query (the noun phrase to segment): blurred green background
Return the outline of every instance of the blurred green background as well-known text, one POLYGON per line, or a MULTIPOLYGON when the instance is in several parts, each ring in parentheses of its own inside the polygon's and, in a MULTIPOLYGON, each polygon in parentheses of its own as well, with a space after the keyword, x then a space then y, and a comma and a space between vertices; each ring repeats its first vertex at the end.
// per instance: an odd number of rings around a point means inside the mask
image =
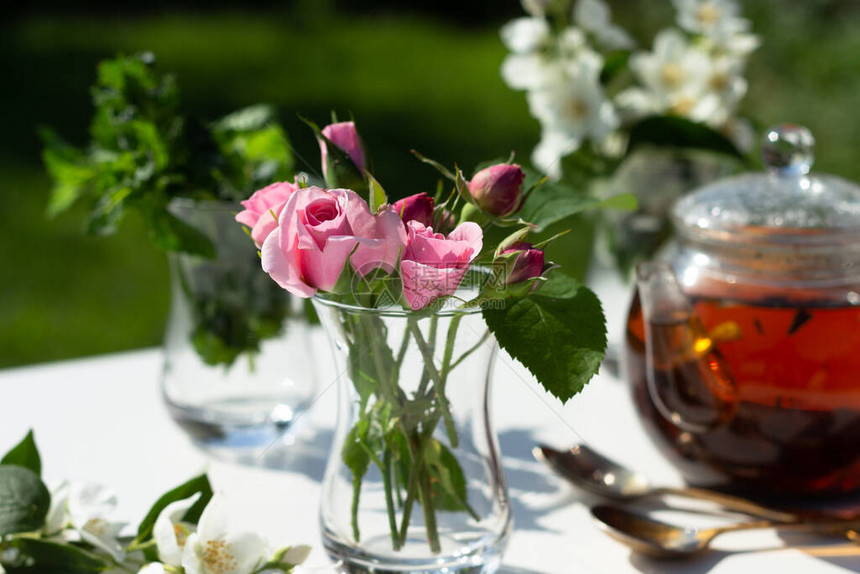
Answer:
MULTIPOLYGON (((156 3, 130 11, 119 4, 93 4, 87 12, 21 7, 0 26, 0 69, 5 77, 0 148, 0 368, 160 344, 169 301, 166 256, 153 248, 132 216, 125 221, 118 236, 94 239, 82 235, 83 205, 51 221, 44 214, 50 183, 42 168, 36 125, 51 125, 76 145, 85 143, 91 112, 89 91, 99 59, 151 49, 158 56, 158 70, 176 73, 186 114, 211 118, 259 101, 275 104, 300 158, 299 169, 318 171, 316 141, 296 117, 297 112, 325 124, 331 110, 354 115, 375 162, 375 173, 390 194, 400 196, 433 189, 437 175, 408 154, 412 147, 449 165, 456 161, 466 168, 517 149, 525 162, 540 133, 528 113, 524 95, 507 89, 497 73, 506 52, 497 35, 499 26, 522 13, 517 0, 433 3, 433 7, 401 8, 399 2, 307 0, 275 4, 218 3, 204 10, 202 2, 156 3)), ((818 139, 818 169, 860 181, 857 146, 860 141, 860 3, 853 1, 756 0, 743 6, 765 43, 752 59, 749 72, 750 92, 743 109, 763 127, 785 120, 810 126, 818 139)), ((616 18, 646 47, 657 29, 673 22, 670 0, 610 1, 616 18)))

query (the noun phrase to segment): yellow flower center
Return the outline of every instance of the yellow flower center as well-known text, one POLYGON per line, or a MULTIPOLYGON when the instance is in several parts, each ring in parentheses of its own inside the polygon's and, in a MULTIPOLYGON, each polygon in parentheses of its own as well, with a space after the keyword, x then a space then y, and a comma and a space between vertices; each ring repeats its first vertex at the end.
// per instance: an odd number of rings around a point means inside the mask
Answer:
POLYGON ((184 548, 190 531, 186 526, 178 522, 173 525, 174 529, 175 537, 178 545, 180 549, 184 548))
POLYGON ((662 81, 669 89, 676 88, 683 84, 685 76, 685 72, 681 65, 677 63, 672 62, 663 65, 660 72, 662 81))
POLYGON ((214 574, 223 574, 236 568, 238 564, 230 551, 229 545, 223 540, 207 540, 201 559, 206 566, 208 571, 214 574))
POLYGON ((694 109, 696 102, 695 98, 691 96, 682 96, 673 102, 670 107, 670 112, 675 115, 684 116, 688 116, 694 109))
POLYGON ((589 105, 580 98, 573 98, 567 103, 566 110, 566 115, 574 120, 581 121, 588 117, 589 113, 589 105))
POLYGON ((729 82, 728 74, 722 72, 718 72, 711 75, 709 79, 709 85, 711 89, 717 92, 721 92, 726 90, 728 88, 729 82))
POLYGON ((94 534, 98 536, 104 535, 107 531, 108 523, 104 520, 100 518, 92 518, 87 521, 84 526, 83 529, 94 534))
POLYGON ((705 2, 698 8, 696 16, 698 20, 702 25, 707 26, 712 25, 720 19, 721 15, 719 8, 710 2, 705 2))

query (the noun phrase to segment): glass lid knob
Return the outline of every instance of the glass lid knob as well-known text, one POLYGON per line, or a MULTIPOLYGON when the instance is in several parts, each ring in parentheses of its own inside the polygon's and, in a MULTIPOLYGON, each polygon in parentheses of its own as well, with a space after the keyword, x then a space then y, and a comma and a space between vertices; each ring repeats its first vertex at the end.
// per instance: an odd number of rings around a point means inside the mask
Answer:
POLYGON ((765 136, 762 146, 762 155, 764 163, 769 172, 782 176, 799 176, 808 174, 814 162, 814 150, 815 140, 811 132, 805 127, 793 124, 783 124, 770 129, 765 136))

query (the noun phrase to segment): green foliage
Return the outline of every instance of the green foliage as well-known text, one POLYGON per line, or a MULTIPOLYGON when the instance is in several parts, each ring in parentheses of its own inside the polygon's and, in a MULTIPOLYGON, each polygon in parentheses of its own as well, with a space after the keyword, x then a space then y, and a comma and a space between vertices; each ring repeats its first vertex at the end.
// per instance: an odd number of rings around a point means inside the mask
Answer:
POLYGON ((528 369, 545 389, 564 403, 578 393, 597 371, 602 360, 606 344, 606 329, 600 302, 592 292, 564 274, 555 272, 538 291, 525 298, 508 300, 502 308, 485 308, 482 314, 501 346, 528 369))
POLYGON ((704 124, 673 116, 653 116, 644 119, 635 124, 630 131, 627 155, 642 145, 648 145, 705 150, 727 155, 742 160, 746 158, 726 136, 704 124))
POLYGON ((0 550, 9 549, 4 555, 10 557, 1 563, 7 574, 90 574, 104 571, 111 567, 105 559, 74 545, 38 539, 24 538, 15 538, 0 545, 0 550))
POLYGON ((198 522, 203 510, 212 498, 213 492, 207 475, 203 474, 193 478, 162 495, 151 508, 138 527, 138 533, 135 542, 142 543, 151 538, 154 525, 160 513, 171 503, 188 498, 200 492, 200 496, 186 513, 182 520, 194 524, 198 522))
POLYGON ((434 478, 432 485, 433 506, 438 510, 453 511, 465 511, 472 515, 475 520, 481 520, 469 505, 467 499, 467 486, 464 473, 459 463, 448 447, 436 440, 430 440, 425 448, 425 459, 434 478))
POLYGON ((32 430, 30 430, 21 442, 10 450, 0 461, 0 465, 14 465, 29 469, 37 475, 41 475, 41 459, 37 448, 32 430))
POLYGON ((79 199, 87 199, 91 205, 86 227, 92 235, 109 235, 115 232, 127 209, 137 209, 143 216, 153 243, 164 251, 181 251, 214 258, 215 250, 208 238, 167 212, 170 201, 177 197, 239 201, 266 184, 290 177, 293 161, 288 141, 271 108, 259 105, 236 112, 210 124, 201 124, 180 114, 178 84, 173 76, 155 74, 153 55, 146 53, 132 57, 121 57, 99 63, 97 81, 92 90, 94 113, 90 128, 91 141, 86 149, 79 150, 66 143, 52 129, 42 129, 44 163, 54 183, 47 213, 54 215, 66 210, 79 199))
POLYGON ((3 464, 0 468, 0 537, 5 535, 38 530, 43 524, 50 506, 50 494, 38 475, 30 469, 15 465, 3 464))

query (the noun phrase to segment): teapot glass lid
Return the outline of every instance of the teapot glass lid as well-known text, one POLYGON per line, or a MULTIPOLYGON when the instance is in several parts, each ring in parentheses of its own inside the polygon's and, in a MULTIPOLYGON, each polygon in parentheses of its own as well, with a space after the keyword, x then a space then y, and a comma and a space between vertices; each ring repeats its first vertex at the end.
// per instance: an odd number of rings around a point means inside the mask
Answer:
POLYGON ((780 243, 785 244, 860 241, 860 186, 836 176, 809 173, 814 161, 814 137, 805 127, 787 124, 769 130, 763 141, 762 154, 767 171, 727 178, 706 186, 676 202, 672 216, 676 227, 681 234, 711 241, 780 243))

